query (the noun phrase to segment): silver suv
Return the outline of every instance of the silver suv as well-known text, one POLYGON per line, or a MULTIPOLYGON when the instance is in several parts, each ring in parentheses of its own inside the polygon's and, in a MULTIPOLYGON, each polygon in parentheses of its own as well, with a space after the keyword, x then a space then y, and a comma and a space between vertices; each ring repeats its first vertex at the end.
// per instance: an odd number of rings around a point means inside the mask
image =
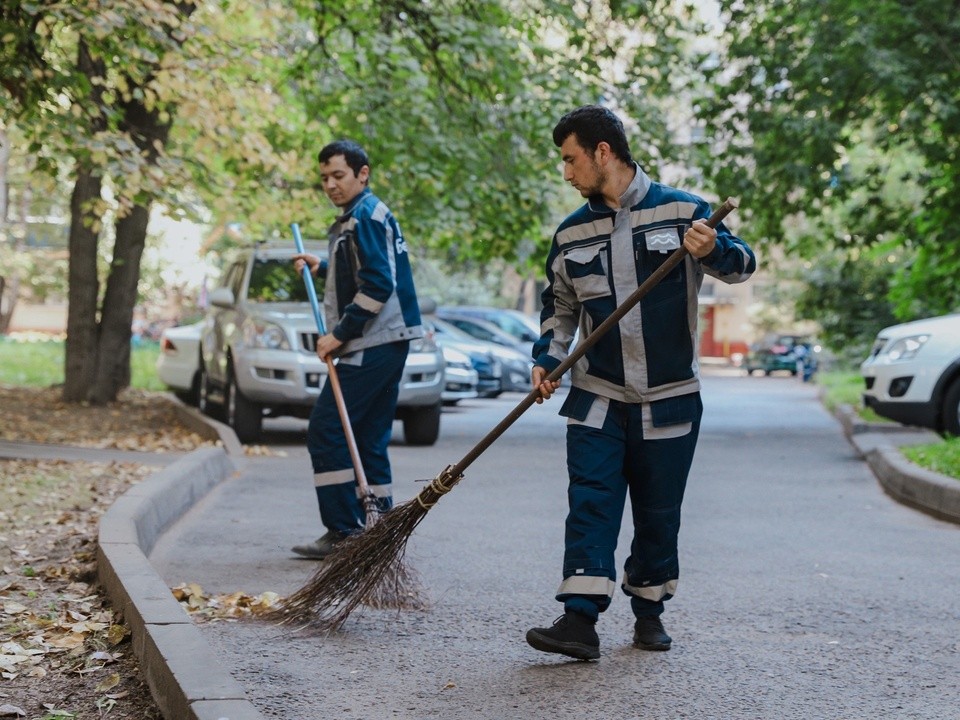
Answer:
MULTIPOLYGON (((258 440, 264 417, 287 415, 307 418, 327 378, 326 366, 315 354, 318 333, 302 277, 296 273, 291 259, 294 249, 262 246, 239 252, 225 269, 221 286, 212 291, 201 337, 201 356, 199 406, 204 413, 221 415, 244 443, 258 440)), ((433 445, 439 434, 444 364, 443 354, 431 337, 412 341, 400 385, 397 418, 402 421, 405 441, 412 445, 433 445)), ((327 250, 308 246, 308 251, 323 257, 327 250)), ((316 281, 318 297, 323 296, 323 279, 316 281)))

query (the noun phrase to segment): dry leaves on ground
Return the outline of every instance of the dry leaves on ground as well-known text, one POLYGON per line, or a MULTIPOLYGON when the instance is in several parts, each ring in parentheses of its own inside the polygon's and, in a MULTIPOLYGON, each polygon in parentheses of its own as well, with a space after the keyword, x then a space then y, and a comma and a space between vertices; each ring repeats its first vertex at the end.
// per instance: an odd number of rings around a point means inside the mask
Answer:
MULTIPOLYGON (((55 718, 130 720, 160 720, 161 716, 141 675, 131 647, 129 631, 95 584, 95 550, 99 519, 119 495, 157 470, 137 464, 6 460, 0 459, 0 716, 43 720, 55 718)), ((129 392, 108 408, 67 405, 60 402, 58 389, 0 387, 0 440, 46 442, 106 448, 185 452, 210 443, 179 425, 169 401, 163 395, 129 392)))
POLYGON ((185 583, 171 589, 174 597, 187 612, 197 620, 213 620, 236 619, 265 613, 275 608, 280 598, 276 592, 268 591, 255 596, 238 591, 233 593, 216 595, 211 596, 205 593, 200 585, 193 583, 185 583))
POLYGON ((0 440, 72 445, 90 448, 133 450, 153 452, 185 452, 211 443, 183 427, 179 422, 173 404, 162 394, 130 389, 123 392, 116 403, 101 407, 62 402, 60 387, 45 388, 0 386, 0 440))

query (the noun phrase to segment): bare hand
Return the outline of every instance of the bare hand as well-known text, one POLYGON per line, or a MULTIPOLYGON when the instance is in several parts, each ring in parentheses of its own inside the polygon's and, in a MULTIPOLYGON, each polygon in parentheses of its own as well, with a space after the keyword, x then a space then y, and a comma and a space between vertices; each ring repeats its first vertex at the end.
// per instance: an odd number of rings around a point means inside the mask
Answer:
POLYGON ((560 380, 550 381, 544 381, 548 373, 545 368, 538 366, 534 366, 531 372, 532 384, 534 389, 539 389, 541 395, 536 400, 536 404, 542 404, 543 401, 549 399, 555 391, 560 387, 560 380))
POLYGON ((321 261, 320 258, 309 253, 297 253, 292 256, 297 274, 302 273, 302 269, 306 266, 309 266, 311 274, 316 276, 319 270, 321 261))
POLYGON ((326 362, 329 356, 339 348, 343 343, 331 333, 329 333, 320 337, 317 342, 317 355, 322 361, 326 362))
POLYGON ((702 258, 709 254, 715 247, 717 233, 715 229, 707 226, 704 220, 695 220, 691 226, 684 234, 683 244, 692 256, 696 258, 702 258))

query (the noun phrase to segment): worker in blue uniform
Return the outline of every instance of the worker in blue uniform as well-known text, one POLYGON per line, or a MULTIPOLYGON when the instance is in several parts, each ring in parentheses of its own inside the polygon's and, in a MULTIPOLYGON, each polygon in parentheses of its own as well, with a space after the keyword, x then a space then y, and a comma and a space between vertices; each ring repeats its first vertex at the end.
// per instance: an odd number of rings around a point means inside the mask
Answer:
POLYGON ((565 115, 554 128, 553 140, 560 149, 565 178, 588 201, 564 220, 555 233, 546 263, 547 285, 542 295, 541 334, 533 349, 532 385, 540 391, 538 402, 549 399, 560 385, 544 378, 564 360, 577 331, 585 338, 682 244, 690 253, 571 368, 571 388, 559 412, 567 418, 568 511, 561 583, 555 598, 564 604, 564 614, 550 627, 529 629, 526 641, 536 649, 587 660, 600 657, 595 622, 612 601, 617 577, 614 556, 626 499, 629 493, 634 532, 620 587, 629 597, 635 618, 633 644, 644 650, 668 650, 672 642, 661 621, 665 601, 676 593, 679 572, 677 544, 683 495, 698 438, 702 410, 697 349, 697 295, 705 273, 730 284, 747 280, 757 267, 753 251, 721 222, 715 230, 704 223, 712 212, 706 200, 652 180, 632 159, 622 122, 611 110, 600 106, 584 106, 565 115))

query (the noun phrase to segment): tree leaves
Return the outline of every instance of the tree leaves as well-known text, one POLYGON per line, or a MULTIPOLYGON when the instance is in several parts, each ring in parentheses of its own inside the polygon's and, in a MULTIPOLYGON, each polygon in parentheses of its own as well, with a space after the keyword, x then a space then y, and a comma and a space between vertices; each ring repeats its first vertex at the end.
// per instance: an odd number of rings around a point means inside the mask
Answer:
POLYGON ((890 288, 901 319, 946 312, 960 304, 960 259, 946 233, 960 210, 960 171, 960 56, 954 49, 960 39, 960 20, 954 4, 925 0, 904 3, 893 0, 821 0, 741 2, 726 0, 720 2, 728 22, 729 49, 711 72, 712 91, 701 99, 701 113, 711 138, 722 148, 709 173, 714 182, 750 198, 744 213, 765 238, 811 258, 832 247, 848 252, 893 240, 907 252, 890 288))

